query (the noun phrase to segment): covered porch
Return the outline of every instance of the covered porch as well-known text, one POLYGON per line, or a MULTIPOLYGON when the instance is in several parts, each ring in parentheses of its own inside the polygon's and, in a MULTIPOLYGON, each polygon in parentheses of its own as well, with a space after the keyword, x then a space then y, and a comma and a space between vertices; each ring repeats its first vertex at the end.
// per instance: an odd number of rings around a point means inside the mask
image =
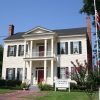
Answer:
POLYGON ((35 60, 25 61, 25 66, 23 72, 23 82, 26 82, 26 80, 29 84, 34 85, 38 84, 39 83, 44 83, 48 84, 53 85, 54 81, 53 83, 54 79, 54 77, 55 75, 54 76, 55 70, 55 63, 54 59, 50 59, 52 60, 48 59, 48 60, 46 59, 44 60, 35 60))

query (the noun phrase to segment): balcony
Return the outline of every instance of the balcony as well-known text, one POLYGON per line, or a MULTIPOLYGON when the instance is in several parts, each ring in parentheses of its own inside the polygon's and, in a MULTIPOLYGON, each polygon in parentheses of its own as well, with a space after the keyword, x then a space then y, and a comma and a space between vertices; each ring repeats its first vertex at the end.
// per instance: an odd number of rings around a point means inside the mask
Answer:
POLYGON ((26 53, 26 58, 30 58, 43 57, 52 57, 52 55, 51 51, 47 51, 45 56, 45 52, 43 51, 39 51, 41 52, 32 52, 32 56, 30 53, 26 53))

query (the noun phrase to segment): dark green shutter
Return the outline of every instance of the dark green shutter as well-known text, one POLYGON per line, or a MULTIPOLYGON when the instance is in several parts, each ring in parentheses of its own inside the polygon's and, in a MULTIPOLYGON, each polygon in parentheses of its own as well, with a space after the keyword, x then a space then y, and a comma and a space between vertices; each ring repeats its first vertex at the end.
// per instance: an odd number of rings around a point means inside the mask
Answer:
POLYGON ((7 56, 9 56, 10 49, 10 45, 9 47, 8 45, 7 56))
POLYGON ((17 45, 14 45, 14 56, 16 56, 17 45))
POLYGON ((28 52, 28 44, 26 44, 26 52, 28 52))
POLYGON ((65 49, 66 47, 65 51, 66 49, 66 54, 68 54, 68 42, 65 42, 65 49))
POLYGON ((73 42, 70 42, 70 53, 73 54, 73 42))
POLYGON ((8 80, 8 68, 6 68, 6 80, 8 80))
POLYGON ((18 52, 18 56, 20 56, 21 46, 22 45, 19 45, 18 52))
POLYGON ((60 77, 60 67, 57 67, 57 76, 59 80, 60 77))
POLYGON ((61 42, 57 43, 57 54, 60 54, 60 43, 61 42))
POLYGON ((79 54, 82 54, 82 45, 80 40, 79 43, 79 54))
POLYGON ((15 68, 13 68, 13 73, 12 80, 16 79, 15 78, 15 68))

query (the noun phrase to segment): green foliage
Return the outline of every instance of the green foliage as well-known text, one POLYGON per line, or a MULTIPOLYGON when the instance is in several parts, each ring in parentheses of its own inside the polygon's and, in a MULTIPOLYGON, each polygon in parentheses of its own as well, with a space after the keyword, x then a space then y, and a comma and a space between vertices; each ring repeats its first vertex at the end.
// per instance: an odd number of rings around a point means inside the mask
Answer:
POLYGON ((20 86, 21 85, 21 81, 15 80, 5 80, 1 79, 0 82, 0 87, 13 87, 20 86))
POLYGON ((39 83, 38 85, 40 89, 40 90, 45 91, 49 91, 53 90, 53 87, 51 85, 39 83))
MULTIPOLYGON (((84 13, 88 15, 92 15, 93 17, 93 26, 95 22, 94 21, 95 18, 94 17, 95 13, 94 8, 94 0, 83 0, 83 5, 81 9, 80 8, 80 13, 84 13)), ((96 8, 100 16, 100 0, 95 0, 96 2, 96 8)))
POLYGON ((23 83, 19 86, 23 89, 28 90, 30 85, 25 82, 23 83))

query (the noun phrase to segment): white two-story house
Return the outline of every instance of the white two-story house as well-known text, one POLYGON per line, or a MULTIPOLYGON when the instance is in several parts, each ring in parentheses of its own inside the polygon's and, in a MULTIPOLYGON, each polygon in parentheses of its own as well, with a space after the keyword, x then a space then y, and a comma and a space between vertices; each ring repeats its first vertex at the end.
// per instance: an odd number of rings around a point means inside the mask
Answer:
POLYGON ((53 85, 54 81, 58 78, 64 79, 69 78, 71 78, 71 75, 70 75, 74 69, 74 67, 71 63, 71 61, 75 62, 77 58, 82 64, 86 59, 88 62, 88 38, 87 31, 86 27, 67 29, 48 30, 48 29, 41 27, 36 27, 26 32, 21 32, 14 34, 14 27, 15 26, 11 25, 9 27, 9 36, 5 39, 4 40, 4 51, 3 58, 2 77, 4 79, 10 80, 15 79, 20 80, 23 82, 27 81, 28 82, 31 84, 37 84, 41 82, 53 85))

